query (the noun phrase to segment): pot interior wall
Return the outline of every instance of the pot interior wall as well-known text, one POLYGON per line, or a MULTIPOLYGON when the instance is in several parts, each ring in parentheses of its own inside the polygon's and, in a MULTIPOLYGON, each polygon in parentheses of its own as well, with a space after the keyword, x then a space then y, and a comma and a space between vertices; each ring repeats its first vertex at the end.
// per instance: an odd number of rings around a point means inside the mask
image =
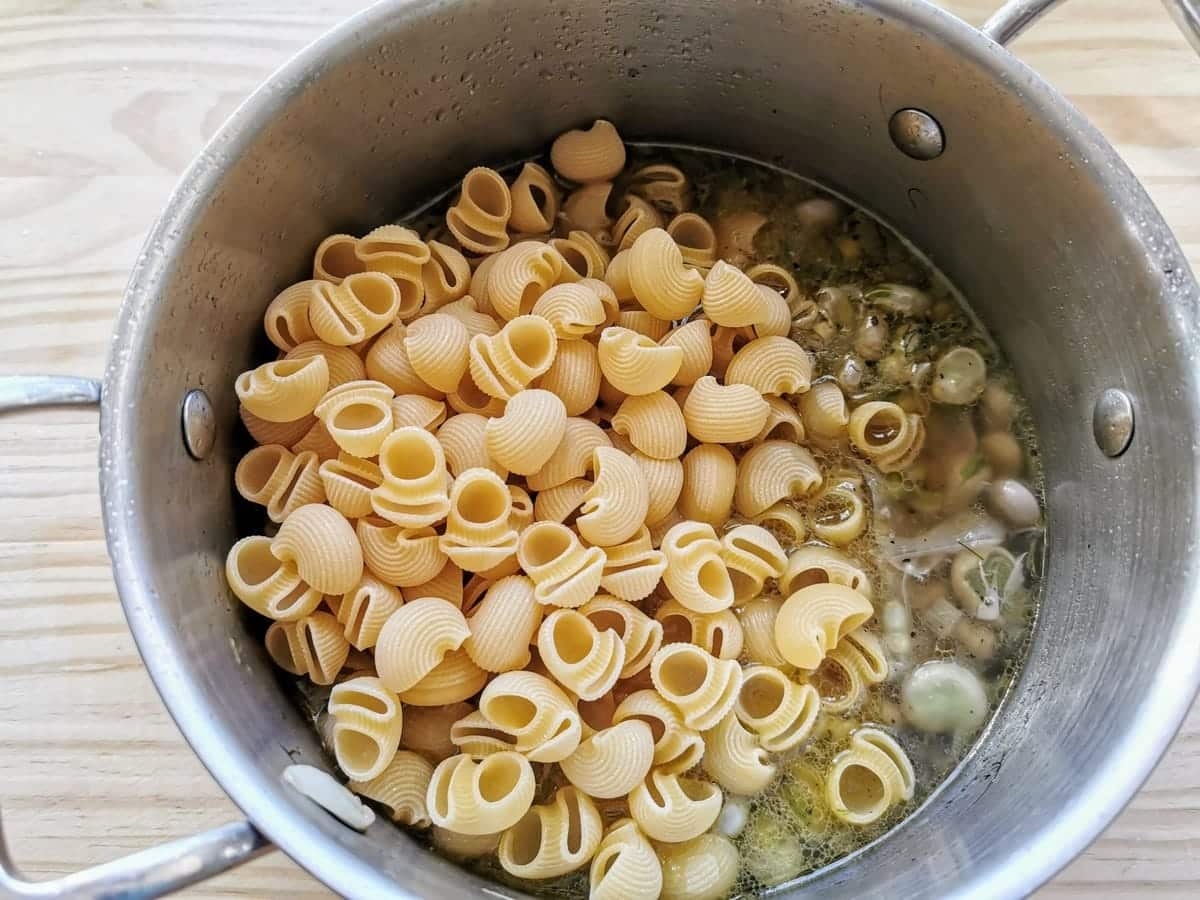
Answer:
POLYGON ((947 896, 949 884, 1008 868, 1009 886, 1024 884, 1011 867, 1025 855, 1030 879, 1044 874, 1049 822, 1086 803, 1099 822, 1122 797, 1100 800, 1098 781, 1147 714, 1171 714, 1153 684, 1167 678, 1189 699, 1197 675, 1176 665, 1175 642, 1195 625, 1189 552, 1194 542, 1196 389, 1191 370, 1195 288, 1172 240, 1106 145, 1072 115, 1050 113, 1055 97, 997 47, 983 46, 965 26, 918 3, 697 4, 685 0, 591 3, 413 2, 378 7, 314 49, 250 102, 192 170, 138 269, 115 345, 105 412, 107 510, 122 593, 147 661, 189 737, 222 783, 268 833, 344 894, 381 894, 389 885, 444 898, 473 895, 477 887, 450 864, 432 860, 384 821, 362 836, 344 829, 279 784, 279 772, 291 762, 324 760, 309 724, 293 710, 222 579, 224 554, 235 538, 232 474, 236 412, 232 378, 254 362, 263 309, 279 288, 307 276, 313 247, 328 232, 362 232, 450 184, 474 163, 500 164, 542 149, 554 134, 603 114, 629 138, 677 141, 743 153, 800 172, 861 202, 914 241, 961 289, 1014 364, 1036 415, 1047 478, 1051 541, 1044 607, 1027 670, 986 740, 950 785, 900 830, 846 864, 817 876, 825 896, 947 896), (1091 403, 1106 386, 1123 386, 1138 404, 1137 436, 1119 460, 1103 458, 1091 439, 1091 403), (896 151, 886 134, 889 115, 905 105, 931 111, 946 129, 947 152, 934 162, 914 162, 896 151), (185 456, 178 428, 179 399, 196 385, 208 389, 221 426, 218 449, 202 464, 185 456))

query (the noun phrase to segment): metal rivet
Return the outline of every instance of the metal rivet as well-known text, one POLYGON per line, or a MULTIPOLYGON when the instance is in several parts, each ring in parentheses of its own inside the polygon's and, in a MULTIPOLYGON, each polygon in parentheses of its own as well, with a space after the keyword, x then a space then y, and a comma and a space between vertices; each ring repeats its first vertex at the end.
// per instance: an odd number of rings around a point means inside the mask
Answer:
POLYGON ((889 122, 889 134, 896 147, 911 158, 923 161, 935 159, 943 153, 945 146, 944 135, 940 125, 930 114, 916 108, 905 108, 894 113, 889 122))
POLYGON ((194 389, 187 392, 183 400, 181 418, 183 441, 188 452, 195 460, 203 460, 211 451, 215 442, 216 432, 215 415, 209 399, 203 390, 194 389))
POLYGON ((1109 457, 1116 457, 1122 454, 1130 444, 1134 431, 1134 413, 1132 401, 1125 392, 1113 387, 1104 391, 1094 406, 1093 417, 1093 431, 1095 440, 1100 449, 1109 457))

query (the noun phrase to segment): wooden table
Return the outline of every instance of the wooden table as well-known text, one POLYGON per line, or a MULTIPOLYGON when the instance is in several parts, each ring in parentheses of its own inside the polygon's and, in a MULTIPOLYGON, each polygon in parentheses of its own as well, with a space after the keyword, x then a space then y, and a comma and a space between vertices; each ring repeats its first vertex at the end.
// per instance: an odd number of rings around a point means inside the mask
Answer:
MULTIPOLYGON (((241 99, 293 51, 363 4, 352 0, 0 0, 0 372, 101 374, 113 317, 138 246, 185 165, 241 99)), ((143 669, 116 599, 103 539, 96 475, 97 421, 91 412, 55 410, 0 418, 0 800, 12 853, 31 876, 59 875, 237 818, 237 811, 203 769, 168 717, 143 669)), ((1156 0, 1073 0, 1020 40, 1015 51, 1060 89, 1108 136, 1145 184, 1200 272, 1200 65, 1156 0)), ((1200 896, 1200 713, 1194 711, 1170 752, 1136 800, 1093 846, 1043 891, 1046 897, 1200 896)), ((326 897, 329 892, 278 852, 190 891, 192 897, 326 897)), ((997 0, 959 0, 946 6, 978 25, 997 0)))

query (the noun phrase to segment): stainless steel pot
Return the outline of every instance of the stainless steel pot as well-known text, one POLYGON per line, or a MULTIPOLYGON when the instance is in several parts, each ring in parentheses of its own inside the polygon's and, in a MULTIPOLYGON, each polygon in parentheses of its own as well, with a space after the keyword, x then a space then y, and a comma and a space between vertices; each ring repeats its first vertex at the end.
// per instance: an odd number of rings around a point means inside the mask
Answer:
MULTIPOLYGON (((186 173, 134 269, 113 342, 102 398, 101 482, 109 550, 126 615, 159 692, 193 748, 249 820, 53 882, 26 883, 0 852, 0 891, 18 897, 153 897, 243 862, 275 843, 329 886, 350 898, 478 896, 485 882, 424 851, 385 821, 362 834, 349 830, 281 782, 280 772, 295 761, 328 767, 312 727, 289 704, 258 641, 249 635, 222 577, 224 554, 235 538, 231 479, 236 411, 231 380, 251 364, 264 305, 281 285, 304 276, 314 244, 331 231, 361 231, 404 210, 482 160, 505 163, 542 148, 554 134, 598 115, 611 117, 629 137, 677 141, 741 153, 806 174, 874 211, 919 245, 963 290, 1016 367, 1041 431, 1051 535, 1043 609, 1025 672, 976 750, 915 815, 883 839, 804 882, 825 897, 1015 897, 1035 889, 1091 841, 1131 797, 1169 743, 1200 683, 1200 487, 1195 448, 1200 437, 1198 286, 1171 234, 1138 183, 1097 132, 1055 92, 1000 46, 1054 0, 1011 1, 980 33, 921 0, 760 0, 753 5, 647 0, 549 4, 536 0, 396 0, 379 4, 305 49, 244 104, 186 173)), ((99 385, 86 381, 8 379, 0 382, 0 404, 96 401, 99 385)))

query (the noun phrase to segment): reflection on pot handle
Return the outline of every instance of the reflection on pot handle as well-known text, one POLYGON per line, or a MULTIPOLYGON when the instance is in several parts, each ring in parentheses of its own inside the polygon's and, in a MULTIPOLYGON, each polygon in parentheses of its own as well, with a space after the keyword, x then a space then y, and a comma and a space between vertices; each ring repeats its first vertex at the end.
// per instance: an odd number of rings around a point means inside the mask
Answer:
MULTIPOLYGON (((10 857, 0 827, 0 898, 40 900, 115 900, 122 897, 149 900, 202 881, 250 860, 270 849, 272 845, 248 821, 228 824, 193 836, 183 838, 72 874, 45 881, 29 881, 22 876, 10 857)), ((25 408, 48 406, 96 406, 100 401, 101 383, 93 379, 65 376, 0 376, 0 413, 25 408)))
MULTIPOLYGON (((1000 45, 1007 45, 1045 13, 1058 5, 1063 0, 1009 0, 986 21, 980 31, 1000 45)), ((1195 50, 1200 54, 1200 0, 1163 0, 1164 5, 1195 50)))

